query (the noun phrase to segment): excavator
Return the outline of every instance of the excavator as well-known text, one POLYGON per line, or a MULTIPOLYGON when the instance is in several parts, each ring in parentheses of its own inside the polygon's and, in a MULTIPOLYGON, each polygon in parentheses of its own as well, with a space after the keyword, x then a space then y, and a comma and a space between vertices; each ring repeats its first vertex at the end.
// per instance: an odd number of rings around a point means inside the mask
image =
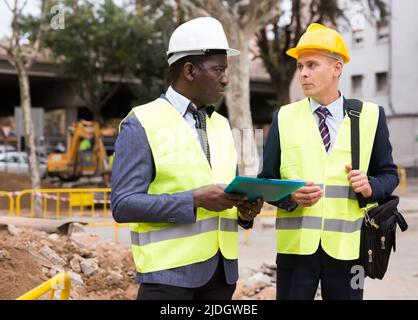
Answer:
POLYGON ((106 152, 98 123, 84 120, 80 120, 68 128, 67 135, 67 147, 65 153, 53 153, 48 155, 47 164, 48 176, 58 176, 61 181, 74 181, 82 177, 89 177, 98 176, 103 178, 103 183, 106 187, 110 185, 111 166, 108 163, 106 152))

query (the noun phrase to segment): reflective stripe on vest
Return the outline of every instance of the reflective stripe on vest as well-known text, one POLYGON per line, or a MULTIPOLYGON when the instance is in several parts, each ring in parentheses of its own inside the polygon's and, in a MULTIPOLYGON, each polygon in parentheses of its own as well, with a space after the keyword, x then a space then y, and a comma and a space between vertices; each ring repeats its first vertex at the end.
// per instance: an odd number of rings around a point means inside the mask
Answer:
MULTIPOLYGON (((189 191, 211 184, 229 184, 235 176, 237 164, 237 156, 231 130, 227 119, 215 112, 207 119, 207 132, 211 155, 211 167, 203 151, 192 130, 178 111, 167 101, 163 99, 158 99, 150 103, 134 108, 131 113, 135 114, 145 131, 153 156, 156 174, 148 189, 148 194, 170 194, 189 191)), ((144 273, 169 269, 207 260, 219 250, 226 259, 238 259, 238 236, 237 213, 236 208, 231 209, 220 212, 213 212, 200 208, 196 208, 196 223, 184 224, 162 223, 130 223, 132 251, 137 271, 144 273)))
MULTIPOLYGON (((360 231, 364 216, 363 210, 359 208, 356 196, 348 181, 345 165, 351 163, 351 146, 350 121, 349 117, 345 116, 339 128, 333 147, 327 154, 310 106, 309 100, 305 99, 283 107, 279 110, 278 119, 281 153, 281 161, 280 174, 283 179, 302 179, 306 181, 312 181, 324 191, 324 196, 314 206, 303 208, 299 206, 291 212, 281 209, 277 209, 276 230, 277 252, 289 254, 312 254, 317 250, 319 243, 327 253, 334 258, 342 260, 348 260, 357 259, 359 255, 360 231)), ((367 172, 371 155, 379 114, 378 106, 370 103, 363 103, 363 108, 360 119, 360 168, 363 172, 367 172)))
MULTIPOLYGON (((276 218, 276 229, 286 230, 303 229, 316 229, 320 230, 322 226, 322 218, 318 217, 305 216, 301 217, 276 218)), ((334 219, 324 219, 324 225, 323 230, 328 231, 350 233, 361 230, 363 219, 362 217, 355 221, 351 221, 334 219)))
MULTIPOLYGON (((140 233, 131 231, 131 240, 132 244, 145 246, 146 245, 162 241, 175 239, 179 238, 192 236, 197 234, 202 233, 218 230, 218 221, 218 217, 212 217, 212 218, 201 220, 193 224, 181 225, 175 225, 171 227, 164 229, 151 231, 140 233)), ((226 219, 222 218, 220 228, 221 231, 232 232, 238 232, 238 224, 236 219, 226 219)))

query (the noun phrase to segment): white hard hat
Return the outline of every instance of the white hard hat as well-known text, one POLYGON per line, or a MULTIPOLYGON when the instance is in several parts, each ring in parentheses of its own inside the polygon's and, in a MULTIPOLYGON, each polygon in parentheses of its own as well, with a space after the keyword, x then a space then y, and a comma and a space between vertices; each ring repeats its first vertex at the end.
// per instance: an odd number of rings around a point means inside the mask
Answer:
POLYGON ((208 50, 226 50, 227 56, 233 56, 241 54, 238 50, 229 48, 228 42, 221 23, 216 19, 209 17, 201 17, 189 21, 179 26, 173 33, 170 39, 168 51, 167 52, 169 65, 183 57, 191 55, 205 55, 208 50))

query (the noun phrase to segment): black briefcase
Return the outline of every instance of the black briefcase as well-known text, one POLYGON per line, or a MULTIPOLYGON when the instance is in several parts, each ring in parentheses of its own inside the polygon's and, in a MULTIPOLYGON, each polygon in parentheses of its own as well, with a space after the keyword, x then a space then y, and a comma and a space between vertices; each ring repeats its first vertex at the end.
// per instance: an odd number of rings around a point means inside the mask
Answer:
POLYGON ((396 230, 398 224, 402 231, 407 230, 408 226, 402 215, 398 212, 397 207, 399 201, 399 197, 392 195, 386 198, 384 202, 366 212, 361 231, 360 254, 360 260, 364 268, 365 275, 373 279, 382 279, 387 269, 392 248, 395 253, 396 249, 396 230))
MULTIPOLYGON (((406 231, 408 226, 404 218, 397 209, 399 202, 399 196, 391 195, 374 207, 366 211, 361 231, 360 254, 360 261, 364 269, 365 275, 373 279, 382 279, 387 269, 392 248, 396 251, 396 228, 398 224, 402 231, 406 231)), ((359 169, 360 150, 359 121, 362 108, 362 102, 355 99, 349 99, 347 102, 347 111, 351 121, 351 139, 352 169, 359 169)), ((359 207, 363 209, 367 205, 366 201, 361 194, 357 194, 357 198, 359 203, 359 207)))

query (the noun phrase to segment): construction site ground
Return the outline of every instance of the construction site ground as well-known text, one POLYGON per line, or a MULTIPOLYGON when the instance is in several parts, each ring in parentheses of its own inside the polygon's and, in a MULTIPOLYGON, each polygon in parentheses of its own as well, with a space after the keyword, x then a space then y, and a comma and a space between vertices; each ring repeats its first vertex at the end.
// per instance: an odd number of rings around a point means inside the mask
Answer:
MULTIPOLYGON (((119 228, 119 243, 115 243, 115 229, 111 227, 89 227, 77 225, 71 235, 49 234, 43 231, 22 229, 13 227, 0 227, 0 299, 14 299, 62 271, 68 271, 72 279, 71 299, 135 299, 138 285, 134 284, 135 271, 129 245, 129 231, 127 227, 119 228)), ((397 251, 392 253, 389 268, 383 280, 366 279, 364 299, 418 299, 418 251, 416 247, 418 236, 418 179, 408 179, 408 184, 404 192, 400 193, 401 199, 399 209, 404 215, 409 225, 408 232, 402 233, 398 228, 397 241, 397 251)), ((240 229, 239 240, 239 255, 240 277, 234 299, 255 299, 270 300, 275 299, 275 248, 274 217, 263 217, 255 220, 254 228, 248 233, 240 229)), ((5 177, 2 173, 0 180, 0 191, 15 191, 31 187, 26 179, 10 175, 5 177)), ((43 187, 56 187, 45 182, 43 187)), ((316 299, 320 299, 319 289, 316 299)), ((8 214, 2 210, 3 215, 8 214)), ((272 209, 266 206, 266 210, 272 209)))

